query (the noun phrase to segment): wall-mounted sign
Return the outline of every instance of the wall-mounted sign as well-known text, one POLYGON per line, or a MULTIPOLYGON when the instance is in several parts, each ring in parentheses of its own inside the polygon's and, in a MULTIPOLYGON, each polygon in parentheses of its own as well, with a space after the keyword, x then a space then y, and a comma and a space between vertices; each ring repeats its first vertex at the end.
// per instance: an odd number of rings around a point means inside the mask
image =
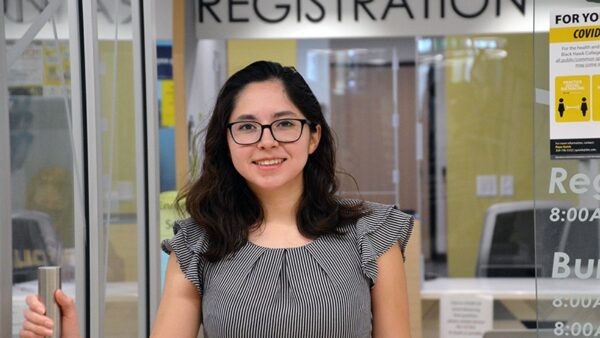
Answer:
POLYGON ((592 8, 562 11, 550 15, 549 49, 550 103, 549 123, 550 127, 550 151, 552 159, 577 158, 600 158, 600 8, 592 8))
POLYGON ((197 39, 251 38, 289 38, 388 37, 435 35, 533 32, 533 0, 274 0, 195 0, 197 39))
POLYGON ((449 338, 478 338, 482 337, 484 333, 492 329, 493 325, 493 299, 491 296, 479 295, 465 295, 460 294, 456 295, 446 295, 440 299, 440 337, 449 338))

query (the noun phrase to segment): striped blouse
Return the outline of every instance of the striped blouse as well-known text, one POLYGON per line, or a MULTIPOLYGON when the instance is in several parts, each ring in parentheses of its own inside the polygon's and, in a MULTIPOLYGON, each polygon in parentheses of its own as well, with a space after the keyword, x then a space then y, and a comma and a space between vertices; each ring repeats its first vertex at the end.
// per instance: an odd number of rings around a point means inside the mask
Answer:
POLYGON ((162 243, 163 250, 168 253, 175 251, 180 266, 185 275, 197 288, 202 298, 202 319, 205 338, 305 337, 371 337, 372 323, 370 290, 377 278, 377 258, 389 249, 395 242, 399 242, 403 254, 412 230, 413 219, 393 206, 374 203, 366 203, 372 213, 341 229, 344 234, 322 236, 303 246, 290 248, 268 248, 259 246, 248 241, 236 254, 217 262, 207 262, 202 256, 208 245, 206 233, 203 228, 190 219, 179 221, 174 226, 175 237, 162 243))

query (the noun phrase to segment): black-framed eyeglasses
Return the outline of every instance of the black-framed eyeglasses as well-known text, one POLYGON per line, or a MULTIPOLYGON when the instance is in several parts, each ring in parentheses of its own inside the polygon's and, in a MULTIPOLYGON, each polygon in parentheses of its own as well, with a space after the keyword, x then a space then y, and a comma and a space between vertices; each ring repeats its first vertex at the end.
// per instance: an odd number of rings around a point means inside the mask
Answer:
POLYGON ((234 142, 240 145, 250 145, 259 142, 263 135, 264 129, 269 129, 274 140, 281 143, 292 143, 298 141, 302 134, 304 125, 306 124, 311 125, 311 122, 305 119, 291 119, 278 119, 269 124, 264 124, 264 125, 254 121, 241 121, 230 123, 227 126, 234 142))

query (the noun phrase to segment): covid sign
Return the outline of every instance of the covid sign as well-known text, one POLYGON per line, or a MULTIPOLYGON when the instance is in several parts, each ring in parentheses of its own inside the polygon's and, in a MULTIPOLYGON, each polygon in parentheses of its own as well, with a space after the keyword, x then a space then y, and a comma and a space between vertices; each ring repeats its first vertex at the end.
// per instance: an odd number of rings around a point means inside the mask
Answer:
POLYGON ((583 10, 572 10, 568 12, 551 14, 549 38, 550 78, 550 138, 551 158, 556 159, 579 158, 600 158, 600 9, 590 8, 583 10))

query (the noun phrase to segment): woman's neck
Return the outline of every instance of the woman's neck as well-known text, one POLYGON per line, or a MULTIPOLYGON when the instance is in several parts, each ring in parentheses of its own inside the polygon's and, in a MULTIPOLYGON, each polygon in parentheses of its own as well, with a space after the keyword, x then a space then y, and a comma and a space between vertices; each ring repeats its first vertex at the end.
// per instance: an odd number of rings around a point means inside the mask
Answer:
POLYGON ((301 196, 301 193, 295 194, 288 193, 276 195, 277 194, 258 195, 264 211, 264 218, 262 224, 256 229, 250 232, 248 240, 255 244, 266 247, 275 248, 281 248, 298 247, 310 243, 312 239, 306 237, 300 233, 297 223, 296 216, 301 196))
POLYGON ((264 218, 263 223, 266 225, 272 225, 291 226, 296 227, 296 217, 299 201, 301 197, 301 193, 292 193, 288 192, 284 194, 268 193, 260 194, 258 197, 261 203, 264 213, 264 218))
POLYGON ((272 224, 287 224, 296 226, 296 216, 299 203, 303 193, 303 181, 300 176, 300 179, 294 180, 288 184, 283 185, 276 188, 267 189, 262 187, 254 186, 250 185, 250 188, 254 193, 260 202, 264 213, 263 225, 272 224))

